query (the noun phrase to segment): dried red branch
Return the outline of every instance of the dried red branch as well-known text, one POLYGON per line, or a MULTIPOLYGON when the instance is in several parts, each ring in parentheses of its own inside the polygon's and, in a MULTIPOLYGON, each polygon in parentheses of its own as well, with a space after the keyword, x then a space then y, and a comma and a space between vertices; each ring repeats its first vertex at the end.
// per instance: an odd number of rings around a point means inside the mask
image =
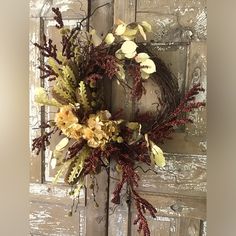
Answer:
POLYGON ((50 144, 51 135, 55 132, 53 131, 49 132, 46 132, 42 135, 41 136, 36 138, 32 140, 32 151, 36 150, 36 154, 38 155, 42 150, 45 151, 47 146, 51 145, 50 144))
POLYGON ((89 75, 86 79, 87 82, 89 83, 93 82, 91 83, 96 82, 97 82, 97 81, 102 79, 102 76, 98 74, 92 73, 94 74, 89 75))
POLYGON ((62 47, 63 45, 62 53, 65 57, 66 56, 67 59, 69 59, 75 56, 75 54, 73 48, 75 47, 70 38, 71 37, 63 36, 62 41, 62 47))
POLYGON ((104 78, 104 76, 110 78, 108 79, 113 79, 115 75, 118 70, 117 62, 117 58, 113 55, 108 54, 108 51, 104 46, 103 44, 98 47, 93 47, 91 50, 88 66, 96 70, 97 67, 98 72, 100 69, 100 73, 104 78))
POLYGON ((59 9, 60 8, 52 8, 52 12, 53 11, 55 15, 54 18, 57 23, 56 27, 60 29, 64 27, 64 24, 62 19, 62 15, 59 9))
POLYGON ((186 94, 184 98, 181 100, 179 104, 175 110, 171 112, 167 118, 160 123, 155 122, 152 126, 151 130, 148 133, 153 141, 158 142, 156 143, 161 143, 166 139, 171 138, 171 133, 173 133, 177 127, 187 124, 192 122, 192 120, 188 118, 182 118, 185 113, 187 112, 191 112, 196 109, 205 106, 205 102, 195 102, 195 96, 204 91, 200 84, 195 84, 186 94))
POLYGON ((86 141, 84 140, 80 141, 77 141, 75 142, 69 147, 65 157, 65 160, 67 160, 71 159, 77 155, 86 143, 86 141))
POLYGON ((104 164, 101 159, 101 154, 102 152, 100 148, 92 150, 92 152, 89 158, 86 159, 84 167, 83 174, 85 176, 89 174, 94 174, 98 173, 101 169, 101 165, 102 167, 104 164))
POLYGON ((117 184, 114 193, 113 191, 113 195, 112 202, 115 204, 120 204, 120 197, 121 191, 124 185, 127 184, 127 188, 130 189, 129 194, 130 192, 132 198, 134 199, 136 208, 137 210, 137 218, 134 222, 134 224, 139 224, 138 231, 139 232, 143 232, 144 236, 150 236, 150 231, 149 229, 147 220, 144 214, 146 214, 146 210, 149 210, 148 211, 153 218, 155 218, 156 210, 149 202, 144 199, 136 192, 135 188, 138 187, 139 176, 138 175, 135 171, 132 165, 131 165, 123 160, 119 160, 119 164, 121 165, 122 171, 122 177, 121 181, 117 184))
POLYGON ((140 65, 136 64, 132 64, 128 66, 127 67, 127 71, 129 75, 130 75, 133 80, 133 82, 131 94, 136 100, 140 100, 142 96, 142 95, 146 93, 146 91, 143 85, 143 80, 141 76, 140 65))
POLYGON ((47 42, 47 40, 46 36, 44 33, 42 45, 38 44, 39 43, 34 43, 35 46, 39 48, 41 54, 46 57, 50 57, 54 58, 57 63, 62 64, 62 63, 57 57, 57 49, 56 45, 53 45, 52 41, 53 40, 49 38, 47 42))

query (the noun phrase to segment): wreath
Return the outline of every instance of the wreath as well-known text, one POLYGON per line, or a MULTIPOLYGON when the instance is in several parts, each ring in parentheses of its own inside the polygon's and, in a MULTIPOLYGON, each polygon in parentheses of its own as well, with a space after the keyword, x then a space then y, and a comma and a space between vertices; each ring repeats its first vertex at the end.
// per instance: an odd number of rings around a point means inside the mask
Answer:
POLYGON ((146 34, 151 31, 151 25, 145 21, 126 24, 119 19, 112 29, 102 40, 93 29, 88 32, 84 31, 82 24, 87 18, 80 21, 74 28, 70 29, 64 25, 61 13, 58 8, 52 8, 55 15, 56 27, 61 37, 61 50, 59 50, 52 40, 44 35, 43 41, 39 44, 35 42, 35 46, 39 48, 41 55, 48 59, 38 67, 42 71, 40 79, 49 81, 51 86, 47 88, 40 87, 35 90, 35 102, 43 106, 54 106, 57 110, 54 120, 50 120, 41 124, 39 128, 43 129, 41 136, 33 139, 32 150, 38 154, 46 149, 50 142, 51 137, 55 135, 60 137, 60 141, 55 147, 51 161, 51 165, 59 169, 55 177, 54 182, 64 175, 64 181, 73 187, 70 193, 75 199, 79 197, 80 189, 85 186, 84 180, 87 175, 95 176, 103 170, 109 171, 111 161, 116 165, 116 170, 121 176, 113 192, 112 203, 117 204, 121 203, 121 190, 127 185, 127 192, 134 202, 137 209, 137 217, 133 224, 138 224, 138 231, 143 232, 144 236, 149 236, 150 232, 145 215, 147 211, 155 218, 156 210, 150 203, 140 196, 136 189, 140 178, 136 170, 137 165, 144 164, 151 168, 161 168, 165 166, 165 158, 161 149, 158 145, 166 139, 169 139, 176 128, 192 121, 184 115, 206 104, 202 102, 196 102, 195 97, 198 93, 204 91, 199 84, 195 84, 185 95, 181 96, 176 79, 158 56, 152 53, 150 44, 138 42, 137 38, 141 37, 146 41, 146 34), (157 83, 161 91, 157 98, 162 107, 156 112, 136 113, 134 119, 130 121, 124 119, 122 109, 112 114, 104 96, 104 83, 110 83, 114 80, 128 91, 133 101, 139 101, 146 92, 145 85, 149 79, 157 83))

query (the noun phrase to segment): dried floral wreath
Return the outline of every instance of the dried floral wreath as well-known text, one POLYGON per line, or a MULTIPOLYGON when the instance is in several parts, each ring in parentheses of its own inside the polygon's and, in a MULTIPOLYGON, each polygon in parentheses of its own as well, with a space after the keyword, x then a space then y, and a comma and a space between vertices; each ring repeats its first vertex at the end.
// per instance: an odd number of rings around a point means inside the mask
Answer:
POLYGON ((35 101, 42 106, 53 106, 58 109, 54 119, 41 125, 40 128, 45 128, 41 136, 33 139, 32 149, 38 154, 47 147, 53 134, 61 136, 61 140, 56 146, 50 163, 60 169, 55 177, 55 183, 63 174, 66 183, 74 187, 71 194, 75 197, 79 196, 79 191, 84 185, 84 180, 87 175, 95 176, 104 168, 108 170, 112 159, 116 164, 116 169, 120 174, 121 178, 114 189, 112 203, 119 204, 121 200, 121 190, 126 186, 131 198, 134 202, 137 209, 137 217, 133 224, 138 224, 138 232, 143 231, 144 236, 149 236, 150 232, 145 214, 147 210, 155 218, 156 209, 147 201, 140 196, 136 190, 140 177, 136 170, 137 164, 145 163, 150 169, 156 166, 162 167, 166 164, 163 152, 157 145, 170 137, 171 134, 177 127, 192 121, 183 115, 205 105, 203 102, 196 102, 195 97, 199 92, 204 91, 199 84, 195 85, 181 98, 176 80, 165 65, 151 50, 147 43, 138 43, 136 39, 141 36, 146 41, 146 33, 151 31, 151 25, 144 21, 139 23, 135 22, 128 24, 118 20, 110 32, 102 40, 96 33, 94 29, 89 32, 82 31, 82 22, 86 20, 86 17, 75 27, 71 29, 64 26, 61 11, 57 8, 52 8, 55 15, 56 26, 61 36, 62 51, 58 50, 51 39, 44 36, 42 44, 35 43, 43 56, 49 58, 38 68, 43 72, 41 78, 52 82, 49 90, 42 87, 35 89, 35 101), (151 79, 157 83, 161 91, 161 97, 157 98, 162 106, 161 110, 156 114, 149 112, 142 114, 137 113, 134 120, 130 121, 122 119, 122 110, 118 110, 115 114, 111 114, 104 98, 103 84, 115 79, 118 84, 130 90, 130 96, 137 101, 145 94, 145 82, 151 79), (131 86, 128 80, 132 82, 131 86))

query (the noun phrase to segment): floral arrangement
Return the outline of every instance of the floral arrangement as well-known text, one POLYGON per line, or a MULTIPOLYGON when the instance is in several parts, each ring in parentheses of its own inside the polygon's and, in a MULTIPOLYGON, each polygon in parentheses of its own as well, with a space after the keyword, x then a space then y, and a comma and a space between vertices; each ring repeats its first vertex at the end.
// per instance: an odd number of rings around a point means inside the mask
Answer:
POLYGON ((100 38, 94 29, 89 32, 82 30, 82 23, 86 18, 81 21, 78 25, 71 29, 64 26, 61 13, 58 8, 54 9, 56 25, 61 36, 61 50, 49 39, 45 35, 42 44, 35 43, 43 56, 48 59, 38 68, 42 71, 41 79, 50 81, 51 85, 48 89, 41 87, 36 89, 35 96, 35 101, 42 106, 54 106, 57 110, 54 120, 47 121, 39 127, 44 129, 41 135, 33 140, 32 149, 38 154, 50 144, 50 138, 54 135, 61 137, 61 141, 56 145, 51 164, 60 168, 53 181, 57 182, 60 177, 64 175, 65 182, 74 187, 71 194, 78 197, 79 191, 84 185, 84 180, 87 175, 95 176, 104 169, 108 171, 112 160, 116 165, 116 169, 121 177, 114 189, 112 203, 119 204, 121 200, 121 190, 126 186, 127 190, 137 209, 137 217, 133 224, 138 224, 138 231, 143 232, 144 236, 149 236, 150 232, 145 215, 147 211, 155 218, 156 209, 137 192, 138 182, 140 178, 136 170, 137 165, 144 163, 150 168, 165 166, 165 158, 161 149, 158 145, 171 136, 175 129, 180 126, 192 121, 183 115, 205 105, 203 102, 196 102, 195 97, 199 92, 204 91, 199 84, 195 85, 181 98, 176 80, 162 61, 153 53, 147 43, 137 42, 139 37, 146 40, 146 34, 152 30, 151 25, 144 21, 127 24, 119 20, 104 38, 100 38), (139 101, 145 92, 145 83, 151 79, 159 85, 162 95, 159 99, 163 108, 156 113, 150 112, 143 114, 137 113, 133 121, 128 121, 122 118, 122 109, 112 114, 104 98, 103 83, 109 83, 115 80, 121 86, 130 90, 130 96, 135 101, 139 101), (128 81, 132 80, 132 86, 128 81))

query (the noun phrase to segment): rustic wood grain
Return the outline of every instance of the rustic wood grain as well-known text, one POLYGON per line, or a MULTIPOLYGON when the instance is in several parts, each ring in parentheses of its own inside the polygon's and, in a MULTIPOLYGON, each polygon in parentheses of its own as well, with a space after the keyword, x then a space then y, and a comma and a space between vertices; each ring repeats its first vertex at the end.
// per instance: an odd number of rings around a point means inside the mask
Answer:
MULTIPOLYGON (((140 191, 145 191, 154 193, 158 193, 177 194, 188 196, 197 196, 206 197, 206 182, 207 178, 206 173, 206 157, 197 155, 191 155, 169 154, 165 154, 166 160, 166 166, 163 168, 156 168, 156 174, 151 171, 144 174, 141 168, 137 169, 140 174, 141 178, 139 186, 140 191)), ((149 169, 144 166, 141 167, 145 170, 149 169)))
MULTIPOLYGON (((93 192, 88 188, 87 194, 86 217, 86 235, 90 236, 94 235, 98 236, 102 236, 107 235, 108 223, 108 219, 107 214, 109 206, 108 198, 109 188, 109 181, 108 176, 105 170, 99 174, 96 178, 99 188, 96 194, 96 200, 99 206, 95 206, 95 203, 93 199, 93 192)), ((103 38, 111 28, 113 24, 113 1, 109 0, 95 0, 91 2, 91 13, 98 7, 108 3, 110 4, 98 9, 95 14, 91 17, 89 22, 92 27, 96 29, 97 33, 103 38)), ((105 99, 109 107, 111 96, 111 84, 109 80, 104 86, 105 99)), ((89 187, 91 180, 88 176, 87 179, 87 186, 89 187)))
MULTIPOLYGON (((141 176, 141 179, 138 191, 142 196, 153 204, 157 210, 157 219, 148 216, 151 235, 166 236, 164 235, 179 236, 206 235, 206 168, 207 159, 206 156, 206 110, 202 109, 189 115, 196 123, 193 125, 189 125, 178 130, 173 136, 173 140, 166 141, 164 145, 160 145, 165 152, 166 160, 167 165, 163 168, 156 168, 155 173, 149 171, 145 174, 140 168, 136 169, 141 176)), ((145 20, 151 23, 153 28, 153 33, 148 36, 148 40, 154 40, 152 44, 152 49, 167 65, 178 80, 180 91, 184 92, 190 88, 193 83, 200 82, 206 87, 206 0, 193 1, 177 0, 172 1, 168 0, 138 0, 135 2, 118 0, 114 2, 117 7, 114 13, 114 18, 124 19, 124 21, 129 22, 135 20, 140 21, 145 20)), ((116 100, 115 107, 123 104, 125 111, 126 117, 132 117, 132 112, 138 109, 142 111, 155 110, 158 87, 150 81, 146 85, 147 93, 134 108, 134 103, 128 106, 129 102, 123 93, 116 89, 113 95, 120 100, 116 100)), ((136 215, 135 208, 131 206, 131 212, 129 212, 124 198, 123 205, 117 208, 117 214, 115 213, 109 218, 112 225, 110 232, 114 235, 141 235, 136 231, 137 227, 132 225, 127 230, 127 223, 122 226, 120 224, 114 225, 114 221, 125 222, 133 221, 136 215)), ((197 97, 199 101, 206 101, 206 93, 197 97)), ((112 168, 111 175, 119 178, 112 168)), ((116 180, 111 180, 112 185, 115 186, 116 180)), ((148 168, 143 165, 140 166, 145 170, 148 168)))

